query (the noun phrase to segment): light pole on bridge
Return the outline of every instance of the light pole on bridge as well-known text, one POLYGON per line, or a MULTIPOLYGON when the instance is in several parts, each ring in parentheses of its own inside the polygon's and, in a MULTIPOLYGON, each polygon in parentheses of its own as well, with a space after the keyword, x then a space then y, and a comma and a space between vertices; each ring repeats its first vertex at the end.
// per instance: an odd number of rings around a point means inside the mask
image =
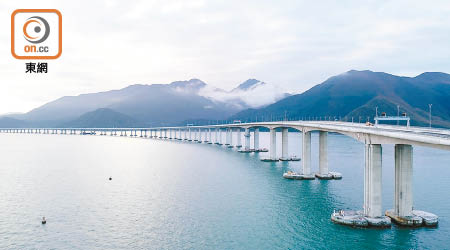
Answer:
POLYGON ((429 108, 429 126, 431 129, 431 114, 432 104, 428 104, 429 108))

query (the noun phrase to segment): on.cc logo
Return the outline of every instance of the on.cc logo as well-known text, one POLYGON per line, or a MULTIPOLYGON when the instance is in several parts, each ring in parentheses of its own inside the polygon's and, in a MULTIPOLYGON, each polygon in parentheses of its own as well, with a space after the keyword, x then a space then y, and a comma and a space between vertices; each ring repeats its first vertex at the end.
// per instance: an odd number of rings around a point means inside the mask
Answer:
POLYGON ((16 9, 11 15, 11 52, 13 57, 17 59, 41 59, 54 59, 59 58, 62 52, 62 15, 57 9, 16 9))
POLYGON ((29 18, 28 18, 23 27, 23 31, 25 39, 31 43, 37 44, 40 43, 44 42, 48 37, 50 33, 50 27, 48 23, 44 18, 38 16, 34 16, 29 18))

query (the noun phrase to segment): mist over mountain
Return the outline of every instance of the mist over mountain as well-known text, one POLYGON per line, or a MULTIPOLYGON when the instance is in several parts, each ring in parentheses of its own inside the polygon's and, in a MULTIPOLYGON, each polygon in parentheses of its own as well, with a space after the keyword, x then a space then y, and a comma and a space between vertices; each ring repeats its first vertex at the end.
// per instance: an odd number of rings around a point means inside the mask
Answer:
POLYGON ((224 90, 206 87, 200 90, 199 94, 206 97, 222 102, 230 103, 237 106, 239 109, 250 108, 255 108, 264 106, 273 103, 286 97, 290 95, 281 89, 280 87, 273 84, 269 84, 255 79, 249 79, 230 91, 224 91, 224 90))
POLYGON ((254 79, 249 79, 230 91, 212 87, 198 79, 173 82, 169 84, 155 84, 149 85, 135 84, 122 89, 103 92, 62 97, 24 114, 14 114, 0 117, 0 127, 122 127, 183 125, 187 123, 204 124, 213 123, 218 121, 239 119, 244 121, 265 120, 281 120, 285 115, 290 119, 339 119, 358 122, 373 121, 376 106, 380 113, 385 112, 389 115, 397 115, 397 105, 400 105, 400 112, 406 112, 411 118, 411 125, 427 125, 429 112, 428 104, 432 104, 432 114, 433 126, 450 127, 450 74, 435 72, 427 72, 414 77, 402 77, 380 72, 352 70, 332 77, 301 94, 290 95, 281 90, 277 86, 254 79))
POLYGON ((260 99, 261 93, 271 90, 264 89, 266 84, 256 80, 251 84, 247 81, 238 87, 245 86, 245 89, 227 91, 209 86, 199 79, 192 79, 187 81, 178 81, 167 84, 155 84, 149 85, 137 84, 121 89, 95 93, 83 94, 76 96, 65 96, 34 109, 28 113, 5 116, 15 120, 4 120, 3 124, 24 126, 47 127, 63 126, 78 127, 83 124, 117 126, 122 125, 127 127, 130 123, 148 126, 176 125, 181 124, 188 120, 220 120, 225 119, 243 109, 254 107, 256 102, 261 104, 256 107, 272 103, 280 98, 271 96, 267 93, 264 101, 260 99), (109 123, 104 123, 97 117, 103 117, 109 120, 109 123), (258 100, 254 102, 252 96, 258 100), (129 116, 126 118, 120 115, 129 116))
POLYGON ((372 122, 375 115, 375 107, 378 107, 379 114, 384 111, 389 115, 397 115, 397 105, 400 105, 400 112, 405 112, 411 117, 413 125, 428 125, 428 104, 432 104, 433 126, 450 127, 450 74, 435 72, 427 72, 415 77, 402 77, 380 72, 352 70, 333 77, 301 94, 291 96, 260 109, 247 109, 231 117, 231 119, 254 120, 258 117, 266 120, 283 118, 286 111, 288 118, 319 119, 324 119, 324 117, 340 118, 351 121, 352 116, 356 122, 360 120, 364 121, 368 119, 372 122))

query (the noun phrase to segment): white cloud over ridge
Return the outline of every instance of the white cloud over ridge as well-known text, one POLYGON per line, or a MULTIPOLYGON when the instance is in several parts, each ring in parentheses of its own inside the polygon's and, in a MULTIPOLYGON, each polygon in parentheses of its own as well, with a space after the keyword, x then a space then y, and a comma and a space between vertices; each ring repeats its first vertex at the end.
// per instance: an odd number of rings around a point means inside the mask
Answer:
MULTIPOLYGON (((254 0, 245 1, 163 0, 122 1, 116 0, 92 1, 21 0, 0 2, 0 16, 2 20, 0 36, 0 113, 26 111, 62 96, 116 89, 137 83, 148 84, 198 77, 214 87, 230 90, 236 82, 253 77, 282 87, 289 92, 301 92, 331 76, 353 69, 380 71, 401 75, 413 76, 426 71, 450 72, 450 3, 444 0, 428 1, 412 0, 384 1, 360 1, 354 0, 332 1, 296 1, 286 0, 276 1, 254 0), (10 15, 17 8, 58 8, 63 16, 63 52, 61 58, 49 62, 49 73, 44 75, 24 75, 25 61, 13 59, 10 52, 10 15)), ((273 98, 266 93, 278 91, 267 86, 268 91, 261 89, 256 95, 265 101, 273 98)), ((246 93, 234 93, 246 100, 246 93)), ((229 98, 218 93, 216 98, 229 98)))

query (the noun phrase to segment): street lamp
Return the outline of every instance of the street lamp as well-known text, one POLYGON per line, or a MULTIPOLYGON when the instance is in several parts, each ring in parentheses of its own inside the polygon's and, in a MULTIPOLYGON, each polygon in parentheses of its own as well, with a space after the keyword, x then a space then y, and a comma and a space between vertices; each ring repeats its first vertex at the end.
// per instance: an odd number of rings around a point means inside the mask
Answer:
POLYGON ((428 104, 429 108, 429 126, 431 129, 431 114, 432 104, 428 104))

